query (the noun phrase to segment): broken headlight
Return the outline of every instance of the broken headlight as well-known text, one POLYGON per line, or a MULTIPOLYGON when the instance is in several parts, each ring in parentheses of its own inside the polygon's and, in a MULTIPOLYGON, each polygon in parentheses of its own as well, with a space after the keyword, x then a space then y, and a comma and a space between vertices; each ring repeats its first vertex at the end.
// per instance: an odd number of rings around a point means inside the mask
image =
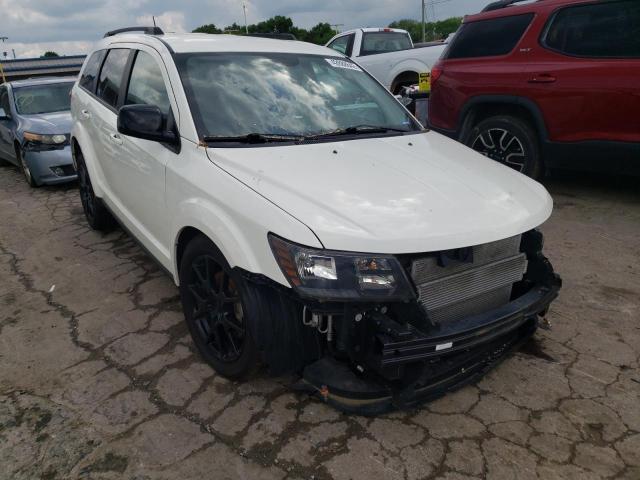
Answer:
POLYGON ((414 297, 413 290, 402 267, 396 258, 391 255, 365 254, 309 248, 286 241, 269 233, 269 242, 277 262, 286 278, 294 289, 303 296, 326 300, 360 300, 364 301, 379 300, 407 300, 414 297))

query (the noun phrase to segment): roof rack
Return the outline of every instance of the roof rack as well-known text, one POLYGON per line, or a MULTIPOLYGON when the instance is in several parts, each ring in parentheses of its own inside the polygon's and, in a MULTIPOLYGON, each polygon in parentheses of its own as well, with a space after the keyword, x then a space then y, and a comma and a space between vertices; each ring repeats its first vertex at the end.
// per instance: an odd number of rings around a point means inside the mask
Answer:
POLYGON ((290 33, 278 33, 272 32, 274 33, 249 33, 248 36, 257 37, 276 39, 283 40, 297 40, 294 34, 290 33))
POLYGON ((136 27, 130 27, 122 28, 106 32, 103 38, 105 38, 119 34, 129 32, 141 32, 145 34, 152 35, 165 35, 162 29, 158 27, 154 26, 142 27, 141 25, 136 27))
POLYGON ((486 12, 500 9, 505 8, 513 4, 518 3, 525 1, 529 1, 527 0, 498 0, 486 6, 481 12, 486 12))

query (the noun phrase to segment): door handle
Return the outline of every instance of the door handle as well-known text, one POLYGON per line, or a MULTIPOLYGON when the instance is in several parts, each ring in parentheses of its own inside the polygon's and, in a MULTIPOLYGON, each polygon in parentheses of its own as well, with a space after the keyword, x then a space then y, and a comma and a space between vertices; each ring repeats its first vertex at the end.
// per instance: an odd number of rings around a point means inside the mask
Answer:
POLYGON ((527 81, 530 83, 552 83, 556 81, 556 77, 552 75, 543 73, 544 74, 539 74, 535 75, 527 81))
POLYGON ((90 119, 91 117, 91 113, 87 110, 81 110, 81 116, 86 119, 90 119))
POLYGON ((111 141, 117 145, 121 145, 123 144, 123 140, 122 139, 118 134, 114 133, 110 134, 109 136, 111 140, 111 141))

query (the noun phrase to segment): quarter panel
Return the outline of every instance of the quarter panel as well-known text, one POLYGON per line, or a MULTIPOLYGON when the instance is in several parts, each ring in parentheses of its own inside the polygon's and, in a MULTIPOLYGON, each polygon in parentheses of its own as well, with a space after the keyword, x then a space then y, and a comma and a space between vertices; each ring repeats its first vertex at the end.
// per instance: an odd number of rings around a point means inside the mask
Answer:
POLYGON ((260 273, 284 285, 289 286, 274 258, 268 243, 267 234, 272 232, 298 243, 314 247, 322 247, 316 236, 302 223, 233 177, 208 159, 205 150, 193 142, 184 141, 181 158, 167 164, 167 211, 174 240, 172 251, 172 269, 175 281, 179 282, 176 249, 180 234, 185 227, 193 227, 201 231, 215 243, 232 267, 239 267, 254 273, 260 273))

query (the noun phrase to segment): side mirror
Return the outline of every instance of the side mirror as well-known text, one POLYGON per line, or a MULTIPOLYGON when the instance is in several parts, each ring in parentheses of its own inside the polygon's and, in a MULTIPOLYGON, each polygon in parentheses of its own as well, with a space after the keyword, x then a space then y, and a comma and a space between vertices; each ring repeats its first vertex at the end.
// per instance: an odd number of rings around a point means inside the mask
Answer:
POLYGON ((156 106, 136 104, 134 105, 125 105, 119 109, 117 124, 118 132, 128 136, 162 143, 177 144, 178 140, 176 133, 168 129, 166 116, 162 114, 161 110, 156 106))
POLYGON ((4 109, 0 107, 0 120, 7 120, 9 119, 9 115, 5 111, 4 109))

